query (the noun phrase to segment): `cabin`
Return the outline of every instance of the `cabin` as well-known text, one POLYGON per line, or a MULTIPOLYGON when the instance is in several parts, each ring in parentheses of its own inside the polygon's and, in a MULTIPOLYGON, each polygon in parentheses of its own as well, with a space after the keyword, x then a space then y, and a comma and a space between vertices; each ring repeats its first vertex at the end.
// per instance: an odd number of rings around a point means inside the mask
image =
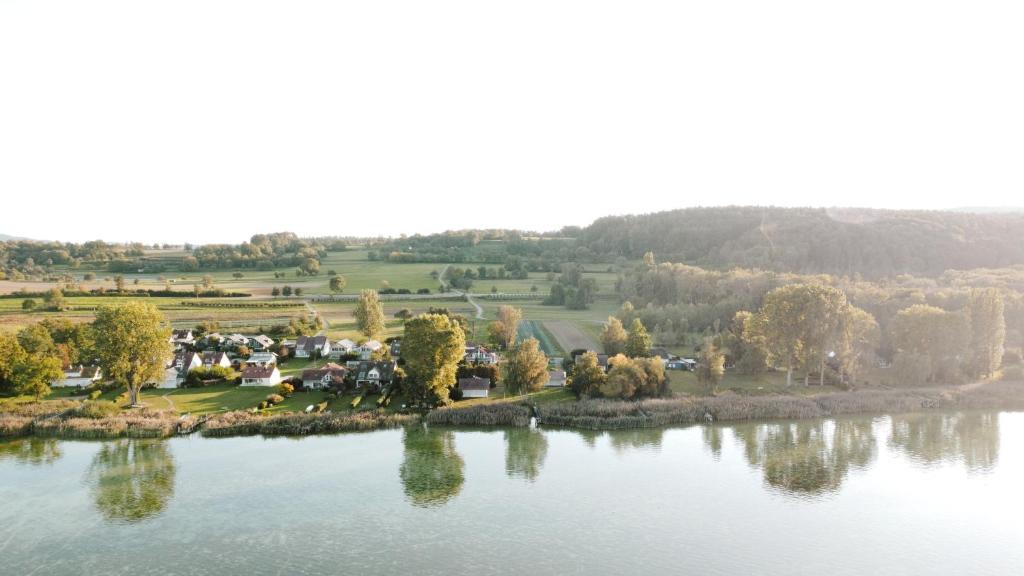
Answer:
POLYGON ((459 389, 462 393, 463 398, 488 398, 490 389, 490 379, 473 376, 466 378, 459 378, 458 383, 459 389))
POLYGON ((307 369, 302 372, 301 377, 304 388, 317 390, 329 388, 333 386, 339 387, 343 385, 345 379, 348 372, 346 368, 334 363, 327 363, 322 367, 314 369, 307 369))
POLYGON ((549 373, 549 378, 544 387, 564 387, 567 381, 566 372, 563 370, 551 370, 549 373))
POLYGON ((277 354, 270 352, 254 352, 245 361, 247 365, 252 365, 265 366, 273 364, 277 365, 278 358, 277 354))
POLYGON ((53 382, 50 386, 57 387, 85 387, 102 379, 102 369, 98 366, 86 366, 81 364, 64 370, 64 377, 60 380, 53 382))
POLYGON ((296 341, 293 355, 297 358, 308 358, 316 356, 323 357, 329 356, 331 352, 331 343, 326 336, 314 336, 310 337, 304 336, 299 336, 296 341))
POLYGON ((275 386, 281 383, 281 376, 277 367, 273 365, 268 366, 247 366, 242 373, 242 386, 275 386))
POLYGON ((357 388, 364 388, 372 390, 378 390, 391 384, 393 380, 396 363, 393 361, 372 361, 364 360, 352 363, 352 377, 357 388))

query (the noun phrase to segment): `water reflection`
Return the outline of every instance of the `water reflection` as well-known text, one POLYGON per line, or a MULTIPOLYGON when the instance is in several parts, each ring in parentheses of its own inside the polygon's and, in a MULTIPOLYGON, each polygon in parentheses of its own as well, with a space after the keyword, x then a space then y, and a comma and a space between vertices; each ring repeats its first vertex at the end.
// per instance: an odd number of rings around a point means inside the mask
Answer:
POLYGON ((638 429, 618 430, 608 432, 611 445, 616 452, 623 452, 633 449, 660 449, 665 429, 663 428, 636 428, 638 429))
POLYGON ((548 442, 544 433, 538 430, 529 428, 514 428, 503 431, 506 444, 506 473, 509 478, 521 478, 532 482, 537 478, 547 456, 548 442))
POLYGON ((722 427, 717 425, 706 425, 702 427, 702 439, 716 460, 720 459, 722 451, 723 438, 724 436, 722 427))
POLYGON ((22 463, 37 465, 51 464, 61 458, 62 454, 59 443, 56 439, 48 438, 29 437, 0 442, 0 460, 9 459, 22 463))
POLYGON ((162 513, 173 496, 175 473, 175 463, 168 445, 165 441, 151 441, 126 439, 104 443, 93 459, 87 476, 97 508, 107 521, 130 523, 140 522, 157 516, 162 513))
POLYGON ((889 442, 890 447, 902 452, 915 461, 930 465, 961 460, 969 471, 989 471, 997 464, 999 445, 999 413, 936 413, 898 416, 892 417, 892 430, 889 442))
POLYGON ((430 429, 424 426, 412 426, 405 429, 403 433, 404 459, 400 469, 400 476, 407 499, 414 505, 422 507, 429 507, 442 505, 459 494, 464 482, 464 461, 455 449, 455 436, 453 431, 441 429, 430 429))
MULTIPOLYGON (((810 421, 737 425, 732 430, 742 445, 748 462, 762 469, 766 483, 787 493, 798 495, 814 495, 832 492, 838 489, 850 470, 866 468, 878 454, 872 421, 868 420, 842 420, 831 421, 810 421)), ((716 447, 709 446, 713 453, 716 447)))

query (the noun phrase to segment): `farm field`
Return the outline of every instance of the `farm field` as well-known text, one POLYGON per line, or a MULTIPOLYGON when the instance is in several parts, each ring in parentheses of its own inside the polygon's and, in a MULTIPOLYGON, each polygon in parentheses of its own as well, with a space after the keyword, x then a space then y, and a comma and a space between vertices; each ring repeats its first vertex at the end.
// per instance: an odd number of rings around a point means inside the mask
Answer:
POLYGON ((554 338, 562 350, 569 352, 575 349, 595 350, 599 350, 598 343, 587 334, 582 331, 576 323, 568 320, 546 320, 542 324, 554 338))

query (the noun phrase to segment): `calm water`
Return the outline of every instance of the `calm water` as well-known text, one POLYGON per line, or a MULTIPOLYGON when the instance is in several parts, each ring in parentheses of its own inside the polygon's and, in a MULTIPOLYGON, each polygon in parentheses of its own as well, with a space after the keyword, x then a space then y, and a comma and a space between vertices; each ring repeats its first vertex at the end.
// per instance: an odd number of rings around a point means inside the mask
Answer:
POLYGON ((0 445, 0 575, 123 574, 643 574, 1022 574, 1024 565, 1024 413, 953 413, 858 419, 765 423, 610 433, 520 430, 458 431, 422 428, 296 439, 252 438, 90 442, 25 439, 0 445))

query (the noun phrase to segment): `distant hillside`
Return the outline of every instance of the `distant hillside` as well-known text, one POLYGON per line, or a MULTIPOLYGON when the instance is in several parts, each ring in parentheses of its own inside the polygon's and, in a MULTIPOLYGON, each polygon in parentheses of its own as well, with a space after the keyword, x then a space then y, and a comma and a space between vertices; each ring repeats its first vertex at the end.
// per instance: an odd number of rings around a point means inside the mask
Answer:
POLYGON ((658 261, 673 261, 720 269, 738 267, 805 273, 857 274, 874 278, 899 274, 934 275, 946 270, 1024 265, 1024 214, 853 209, 717 207, 685 209, 641 215, 604 217, 581 230, 578 243, 599 256, 641 257, 646 251, 653 251, 658 261))

